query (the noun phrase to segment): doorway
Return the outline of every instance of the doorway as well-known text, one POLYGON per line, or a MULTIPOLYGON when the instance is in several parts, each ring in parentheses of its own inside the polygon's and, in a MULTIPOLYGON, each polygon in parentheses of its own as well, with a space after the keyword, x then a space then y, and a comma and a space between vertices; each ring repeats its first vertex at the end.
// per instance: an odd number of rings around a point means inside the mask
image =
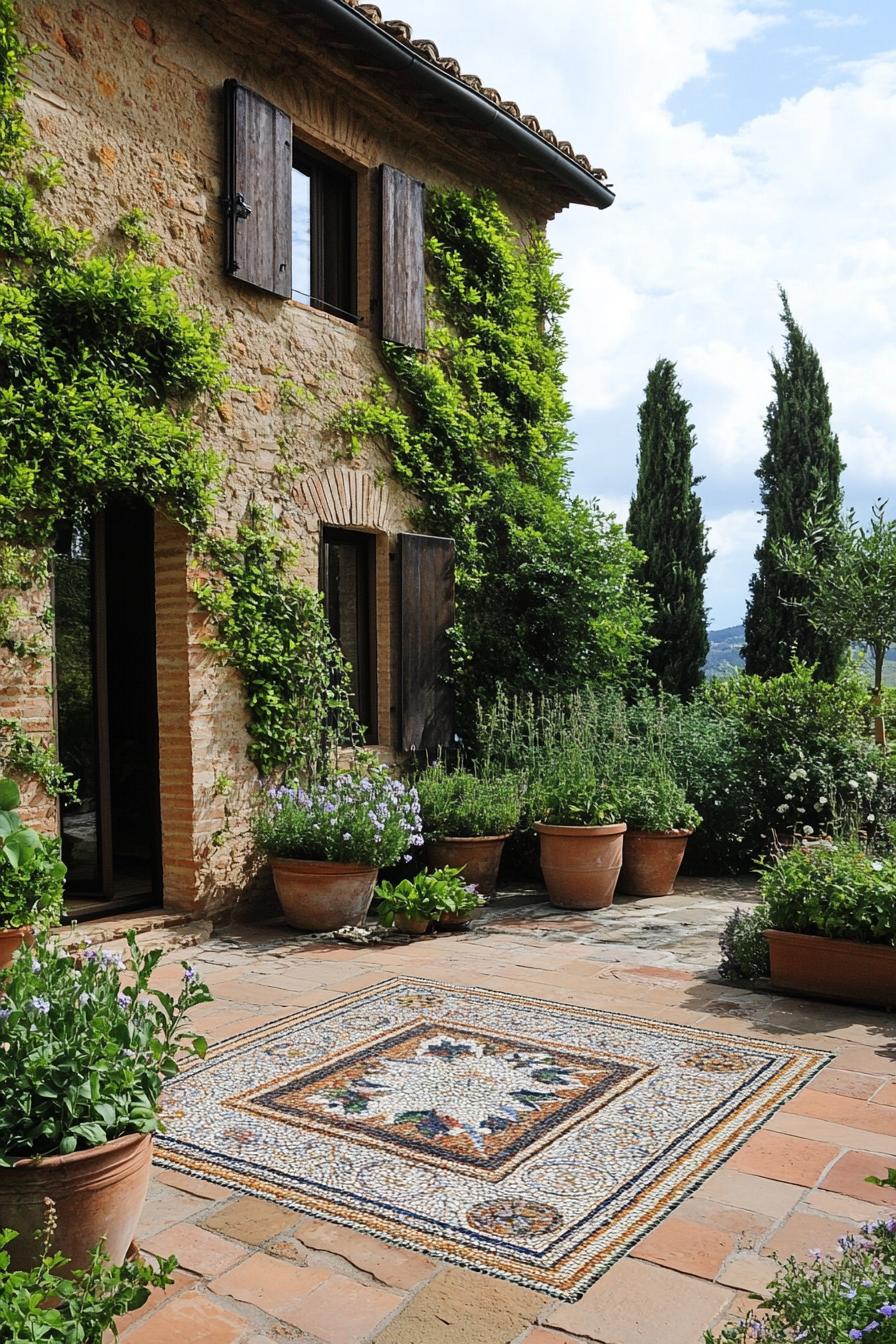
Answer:
POLYGON ((57 536, 54 567, 57 723, 60 760, 79 782, 79 799, 61 807, 62 856, 67 866, 66 913, 69 919, 162 903, 155 627, 154 523, 152 509, 136 500, 113 501, 89 522, 63 526, 57 536))

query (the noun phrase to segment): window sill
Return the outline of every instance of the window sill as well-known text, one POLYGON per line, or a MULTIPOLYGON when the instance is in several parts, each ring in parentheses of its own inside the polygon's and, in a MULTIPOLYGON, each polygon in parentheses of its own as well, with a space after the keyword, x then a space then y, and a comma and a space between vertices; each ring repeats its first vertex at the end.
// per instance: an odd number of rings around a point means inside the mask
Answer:
POLYGON ((290 306, 315 317, 337 325, 346 330, 362 334, 369 337, 371 333, 369 325, 362 316, 353 321, 328 312, 326 310, 290 297, 287 302, 290 306))

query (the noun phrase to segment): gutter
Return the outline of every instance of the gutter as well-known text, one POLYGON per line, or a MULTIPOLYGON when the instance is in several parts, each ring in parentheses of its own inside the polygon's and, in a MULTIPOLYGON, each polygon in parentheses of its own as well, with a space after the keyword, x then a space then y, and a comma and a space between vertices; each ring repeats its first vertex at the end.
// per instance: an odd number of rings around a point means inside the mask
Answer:
POLYGON ((303 0, 303 8, 320 17, 349 39, 360 43, 373 52, 388 70, 405 75, 425 92, 444 98, 456 105, 474 126, 491 131, 515 150, 566 184, 575 194, 575 200, 604 209, 613 204, 616 194, 574 160, 464 82, 421 56, 358 10, 345 4, 343 0, 303 0))

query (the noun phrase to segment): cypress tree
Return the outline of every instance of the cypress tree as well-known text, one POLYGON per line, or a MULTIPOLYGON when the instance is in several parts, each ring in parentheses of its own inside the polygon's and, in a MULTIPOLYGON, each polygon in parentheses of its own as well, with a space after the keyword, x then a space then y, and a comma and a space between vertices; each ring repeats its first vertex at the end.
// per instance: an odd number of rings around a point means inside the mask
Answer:
POLYGON ((661 357, 648 375, 644 400, 639 409, 638 481, 629 512, 628 531, 632 541, 646 556, 641 576, 650 584, 655 613, 649 633, 658 641, 646 657, 657 682, 664 690, 687 698, 700 683, 709 648, 705 601, 705 575, 712 553, 708 550, 701 505, 695 490, 701 479, 693 476, 692 455, 697 439, 689 419, 690 405, 681 394, 674 363, 661 357))
POLYGON ((751 580, 745 623, 745 641, 742 651, 747 672, 768 678, 787 672, 794 654, 806 663, 817 664, 819 677, 832 679, 843 660, 847 646, 812 625, 805 607, 812 594, 807 580, 785 569, 776 552, 781 543, 812 542, 819 564, 828 561, 831 541, 814 528, 814 519, 839 513, 842 501, 840 478, 843 469, 838 440, 831 427, 832 407, 819 356, 793 318, 785 290, 779 289, 785 333, 784 359, 772 355, 774 395, 764 422, 767 450, 756 473, 761 483, 761 511, 765 517, 765 535, 756 552, 757 570, 751 580))

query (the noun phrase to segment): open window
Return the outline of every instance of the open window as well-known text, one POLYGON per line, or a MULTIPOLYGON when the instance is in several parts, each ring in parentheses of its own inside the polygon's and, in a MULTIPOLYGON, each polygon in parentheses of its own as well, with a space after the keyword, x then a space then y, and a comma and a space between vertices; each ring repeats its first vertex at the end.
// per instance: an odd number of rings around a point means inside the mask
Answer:
POLYGON ((356 178, 352 172, 295 142, 291 182, 292 298, 342 318, 356 321, 356 178))
POLYGON ((350 701, 358 719, 365 729, 364 741, 369 744, 377 743, 376 705, 375 538, 371 533, 327 527, 323 531, 321 551, 321 583, 327 617, 332 634, 350 668, 350 701))

